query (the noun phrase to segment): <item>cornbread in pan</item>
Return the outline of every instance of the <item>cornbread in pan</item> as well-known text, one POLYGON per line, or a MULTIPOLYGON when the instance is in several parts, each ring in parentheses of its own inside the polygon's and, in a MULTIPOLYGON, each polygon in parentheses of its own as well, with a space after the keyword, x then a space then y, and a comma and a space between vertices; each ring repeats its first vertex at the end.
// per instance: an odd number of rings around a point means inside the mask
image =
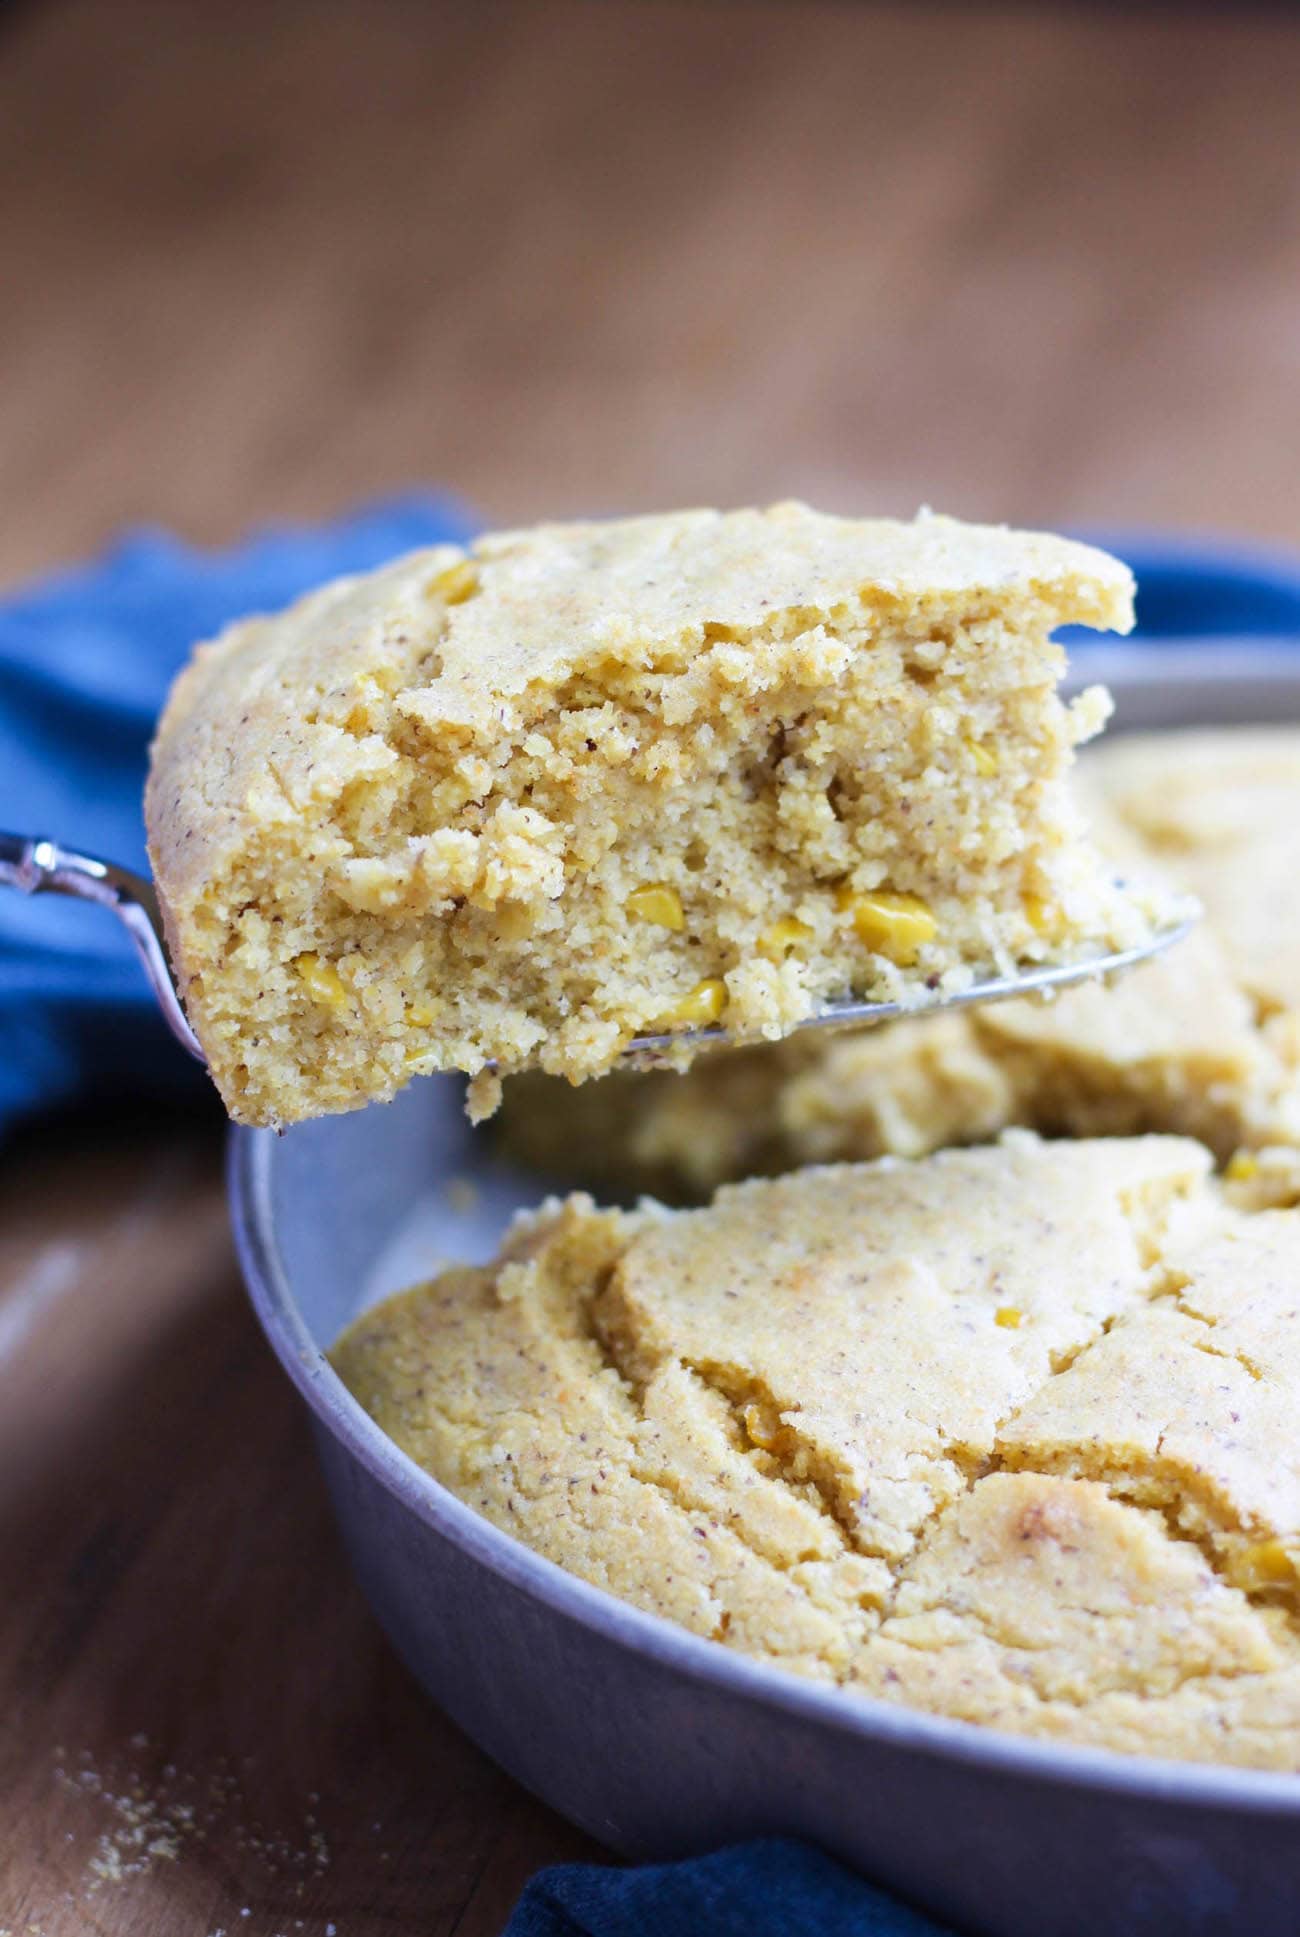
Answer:
POLYGON ((621 1074, 579 1091, 532 1074, 507 1084, 500 1131, 513 1155, 582 1183, 699 1199, 730 1178, 812 1162, 917 1154, 948 1144, 986 1140, 1008 1124, 1082 1136, 1170 1132, 1195 1136, 1243 1171, 1269 1146, 1300 1149, 1300 727, 1127 735, 1083 752, 1074 785, 1100 845, 1123 868, 1159 874, 1200 896, 1207 917, 1189 939, 1113 984, 1066 990, 1051 1004, 1015 1002, 835 1036, 803 1035, 784 1043, 702 1058, 686 1073, 621 1074))
POLYGON ((415 554, 370 575, 329 585, 278 617, 249 619, 199 651, 174 688, 159 729, 146 801, 151 853, 182 997, 231 1115, 273 1125, 391 1095, 417 1070, 540 1067, 576 1080, 604 1072, 635 1035, 721 1021, 738 1036, 780 1037, 827 996, 849 990, 910 1003, 968 984, 978 971, 1077 959, 1148 938, 1152 905, 1116 888, 1085 841, 1063 782, 1075 742, 1101 725, 1107 702, 1096 690, 1065 708, 1055 689, 1065 661, 1049 634, 1065 620, 1125 630, 1131 621, 1131 576, 1113 558, 1064 540, 923 516, 911 523, 849 521, 787 503, 765 511, 693 512, 604 524, 549 526, 415 554))
POLYGON ((1242 1208, 1194 1141, 1165 1138, 1046 1144, 1014 1131, 1000 1145, 867 1166, 824 1168, 725 1188, 708 1209, 611 1211, 574 1196, 518 1223, 494 1266, 450 1271, 358 1318, 333 1355, 350 1391, 405 1452, 487 1519, 588 1581, 742 1652, 844 1688, 992 1726, 1123 1750, 1279 1769, 1300 1768, 1300 1210, 1242 1208))

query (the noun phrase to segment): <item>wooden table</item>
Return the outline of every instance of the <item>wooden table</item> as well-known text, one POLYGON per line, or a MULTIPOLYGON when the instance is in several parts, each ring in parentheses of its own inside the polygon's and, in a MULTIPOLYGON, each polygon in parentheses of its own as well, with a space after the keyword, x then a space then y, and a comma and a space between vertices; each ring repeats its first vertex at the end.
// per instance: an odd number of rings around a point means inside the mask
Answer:
MULTIPOLYGON (((13 581, 146 518, 219 542, 260 518, 320 515, 365 494, 433 479, 497 519, 797 493, 837 509, 909 510, 923 500, 973 516, 1219 528, 1271 539, 1299 539, 1300 27, 1272 12, 769 4, 328 4, 117 4, 14 8, 0 23, 0 575, 13 581)), ((533 1867, 592 1851, 491 1767, 421 1699, 381 1643, 340 1563, 300 1413, 242 1305, 223 1214, 216 1127, 64 1127, 8 1143, 0 1198, 0 1930, 54 1936, 489 1936, 533 1867)))

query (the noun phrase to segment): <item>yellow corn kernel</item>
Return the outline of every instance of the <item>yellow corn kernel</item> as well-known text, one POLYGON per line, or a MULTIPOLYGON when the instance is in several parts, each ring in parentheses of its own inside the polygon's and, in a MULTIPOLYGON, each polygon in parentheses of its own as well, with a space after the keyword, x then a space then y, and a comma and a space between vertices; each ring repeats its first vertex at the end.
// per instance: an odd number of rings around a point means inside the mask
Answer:
POLYGON ((323 961, 315 952, 306 952, 296 957, 293 964, 295 970, 311 998, 322 1006, 338 1012, 347 1007, 348 992, 334 964, 323 961))
POLYGON ((899 966, 908 967, 915 963, 920 947, 936 937, 938 925, 930 909, 919 896, 886 890, 856 892, 842 888, 836 897, 840 908, 851 912, 854 926, 860 940, 874 952, 885 955, 899 966))
POLYGON ((452 565, 430 580, 426 589, 429 596, 440 600, 449 607, 468 600, 479 588, 479 569, 471 560, 465 559, 452 565))
POLYGON ((699 1027, 714 1023, 720 1018, 726 1006, 727 996, 726 985, 721 978, 706 978, 700 982, 669 1011, 657 1020, 664 1027, 682 1026, 699 1027))
POLYGON ((1027 894, 1024 898, 1024 913, 1029 926, 1043 938, 1051 938, 1059 928, 1060 915, 1058 907, 1035 894, 1027 894))
POLYGON ((1252 1544, 1233 1557, 1230 1571, 1235 1584, 1246 1592, 1275 1587, 1294 1586, 1297 1580, 1297 1568, 1294 1560, 1281 1540, 1275 1538, 1252 1544))
POLYGON ((775 922, 759 937, 758 946, 761 953, 770 958, 781 958, 804 942, 812 938, 814 932, 811 926, 794 917, 786 917, 775 922))
POLYGON ((984 744, 968 738, 966 744, 976 770, 982 777, 991 777, 999 771, 999 761, 995 752, 984 744))
POLYGON ((496 912, 496 928, 502 939, 509 944, 527 939, 536 932, 540 911, 536 904, 517 901, 501 903, 496 912))
POLYGON ((419 1028, 428 1027, 435 1022, 438 1012, 435 1006, 425 1002, 418 1002, 411 1005, 405 1017, 411 1026, 419 1028))
POLYGON ((746 1435, 752 1444, 764 1452, 775 1453, 788 1439, 788 1432, 779 1415, 772 1407, 752 1401, 743 1408, 742 1421, 746 1435))
POLYGON ((1246 1150, 1238 1150, 1230 1159, 1225 1170, 1225 1177, 1230 1181, 1248 1181, 1258 1175, 1259 1166, 1257 1158, 1246 1150))
POLYGON ((673 887, 660 883, 641 885, 628 895, 625 906, 628 914, 634 919, 678 932, 685 928, 685 919, 680 899, 673 887))
POLYGON ((1023 1314, 1020 1309, 1012 1306, 1000 1306, 995 1312, 995 1325, 1005 1329, 1019 1329, 1021 1325, 1023 1314))
POLYGON ((345 721, 345 730, 358 736, 370 731, 373 723, 371 709, 375 701, 381 698, 383 690, 372 673, 366 672, 359 675, 354 683, 355 697, 345 721))

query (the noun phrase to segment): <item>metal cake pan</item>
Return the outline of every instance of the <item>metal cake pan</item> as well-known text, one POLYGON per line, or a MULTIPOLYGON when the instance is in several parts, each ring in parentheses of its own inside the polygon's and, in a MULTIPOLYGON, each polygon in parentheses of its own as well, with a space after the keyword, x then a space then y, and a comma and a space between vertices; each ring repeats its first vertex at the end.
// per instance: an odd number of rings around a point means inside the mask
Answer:
MULTIPOLYGON (((1182 1937, 1182 1933, 1291 1937, 1300 1929, 1300 1779, 1056 1747, 843 1694, 752 1661, 636 1610, 558 1569, 474 1514, 399 1452, 344 1390, 323 1353, 364 1303, 451 1260, 487 1257, 509 1212, 544 1195, 545 1185, 487 1157, 465 1124, 453 1079, 417 1080, 394 1103, 273 1133, 235 1130, 228 1170, 236 1237, 253 1304, 268 1338, 309 1407, 343 1539, 376 1614, 416 1678, 470 1736, 533 1792, 613 1850, 635 1857, 671 1857, 766 1832, 807 1836, 958 1929, 991 1937, 1182 1937)), ((1093 649, 1082 672, 1113 685, 1122 727, 1300 720, 1300 653, 1270 645, 1093 649)))

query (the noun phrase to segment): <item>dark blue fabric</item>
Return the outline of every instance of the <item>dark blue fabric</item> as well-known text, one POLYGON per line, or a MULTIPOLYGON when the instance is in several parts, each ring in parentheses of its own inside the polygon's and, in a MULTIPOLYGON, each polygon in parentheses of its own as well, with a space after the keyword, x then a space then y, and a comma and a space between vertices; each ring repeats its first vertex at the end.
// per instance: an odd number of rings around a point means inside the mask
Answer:
POLYGON ((1264 550, 1207 541, 1148 538, 1132 534, 1103 535, 1095 540, 1130 564, 1138 581, 1136 637, 1156 639, 1163 637, 1211 640, 1216 637, 1290 638, 1300 644, 1300 560, 1264 550))
POLYGON ((816 1848, 793 1840, 772 1838, 738 1845, 692 1861, 623 1869, 596 1865, 569 1865, 543 1870, 528 1883, 507 1926, 505 1937, 949 1937, 949 1929, 895 1901, 816 1848))
MULTIPOLYGON (((1212 648, 1215 641, 1232 638, 1287 639, 1300 643, 1300 558, 1244 545, 1134 534, 1089 532, 1081 535, 1125 560, 1134 572, 1138 587, 1134 638, 1152 641, 1167 638, 1202 642, 1212 648)), ((1083 627, 1068 627, 1058 635, 1073 651, 1097 641, 1097 635, 1083 627)))
MULTIPOLYGON (((204 553, 159 532, 126 537, 99 560, 0 599, 0 829, 44 835, 142 870, 145 864, 141 798, 149 736, 168 684, 192 645, 243 613, 282 606, 311 585, 343 572, 366 569, 422 544, 466 536, 471 524, 463 512, 437 498, 415 495, 379 504, 319 528, 269 530, 224 553, 204 553)), ((127 937, 104 911, 47 894, 30 898, 0 888, 0 1130, 26 1112, 82 1097, 199 1098, 208 1088, 196 1065, 173 1043, 151 1002, 127 937)))
MULTIPOLYGON (((149 732, 169 680, 194 640, 210 635, 234 615, 282 605, 306 587, 340 572, 363 569, 417 545, 467 533, 466 515, 436 498, 408 496, 315 529, 269 531, 228 552, 208 555, 157 532, 129 537, 99 560, 0 599, 0 829, 47 835, 139 868, 144 860, 140 801, 149 732)), ((127 939, 101 910, 46 895, 30 899, 0 890, 0 1130, 28 1111, 83 1097, 199 1097, 205 1086, 156 1016, 127 939)), ((1211 651, 1215 635, 1300 635, 1300 564, 1274 555, 1112 535, 1109 546, 1130 560, 1139 575, 1139 636, 1202 636, 1211 651)))

